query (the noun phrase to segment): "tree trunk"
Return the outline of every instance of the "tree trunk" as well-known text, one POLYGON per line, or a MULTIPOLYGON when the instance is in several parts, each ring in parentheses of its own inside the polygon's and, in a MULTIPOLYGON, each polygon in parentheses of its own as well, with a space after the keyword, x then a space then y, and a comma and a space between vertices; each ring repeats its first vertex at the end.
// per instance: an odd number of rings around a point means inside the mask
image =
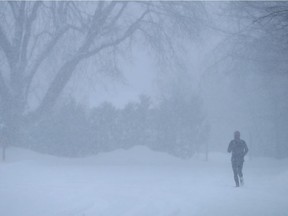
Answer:
POLYGON ((17 103, 9 102, 11 103, 6 103, 3 112, 3 121, 4 125, 1 132, 2 132, 1 136, 2 150, 2 160, 5 161, 7 154, 7 148, 10 146, 15 146, 19 145, 21 127, 23 118, 22 117, 23 113, 21 112, 21 108, 19 107, 17 103))

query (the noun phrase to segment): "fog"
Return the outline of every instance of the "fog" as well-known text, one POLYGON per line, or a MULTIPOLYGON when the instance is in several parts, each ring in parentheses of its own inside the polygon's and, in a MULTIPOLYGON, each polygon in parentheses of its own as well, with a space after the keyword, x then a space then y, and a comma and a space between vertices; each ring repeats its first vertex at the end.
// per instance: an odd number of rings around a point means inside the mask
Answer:
POLYGON ((288 2, 254 1, 70 1, 0 1, 0 216, 115 216, 185 216, 189 215, 204 216, 256 216, 287 216, 288 168, 288 111, 288 63, 287 59, 288 49, 288 2))
POLYGON ((225 152, 235 130, 239 130, 243 139, 251 146, 250 156, 287 157, 286 132, 287 104, 285 98, 287 91, 286 35, 285 2, 182 2, 74 2, 8 2, 2 1, 1 6, 0 46, 1 50, 1 127, 3 139, 2 145, 4 149, 10 146, 19 146, 57 155, 83 156, 92 152, 96 153, 140 145, 148 146, 152 149, 166 152, 185 158, 189 158, 200 152, 218 151, 225 152), (88 138, 83 144, 71 143, 75 136, 88 138), (55 129, 55 124, 66 130, 55 129))

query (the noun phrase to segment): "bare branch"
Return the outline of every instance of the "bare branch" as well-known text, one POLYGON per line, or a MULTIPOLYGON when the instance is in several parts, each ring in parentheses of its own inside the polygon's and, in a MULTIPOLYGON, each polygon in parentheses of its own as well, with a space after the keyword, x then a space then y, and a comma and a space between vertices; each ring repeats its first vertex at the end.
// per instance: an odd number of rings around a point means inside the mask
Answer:
POLYGON ((99 5, 97 9, 95 10, 93 18, 92 23, 88 32, 84 43, 79 50, 81 54, 82 53, 85 52, 89 49, 96 37, 101 31, 105 22, 117 3, 113 1, 104 9, 103 8, 104 2, 99 2, 99 5))
POLYGON ((36 118, 45 112, 49 111, 50 110, 57 99, 70 79, 77 66, 82 60, 90 57, 96 54, 102 50, 109 47, 115 46, 119 44, 134 33, 138 28, 137 27, 139 24, 143 19, 148 12, 148 10, 147 10, 133 23, 132 23, 122 36, 115 40, 104 44, 101 46, 89 52, 77 54, 70 60, 65 63, 60 69, 56 76, 53 80, 42 101, 40 105, 34 114, 36 118))
POLYGON ((254 23, 261 22, 261 21, 266 19, 269 18, 273 19, 275 17, 283 15, 283 14, 286 15, 288 11, 286 8, 285 10, 275 11, 268 14, 264 16, 260 17, 253 21, 254 23))
POLYGON ((40 40, 42 36, 46 36, 47 35, 49 37, 53 37, 53 34, 51 32, 47 31, 43 31, 39 33, 34 36, 34 40, 32 41, 33 45, 32 43, 30 50, 29 51, 29 57, 27 58, 31 58, 33 55, 36 49, 36 47, 38 51, 38 46, 37 48, 38 43, 40 40))
POLYGON ((26 91, 25 95, 27 95, 29 91, 32 81, 39 68, 45 59, 47 59, 47 58, 52 51, 56 45, 57 43, 62 37, 69 29, 69 27, 66 27, 59 31, 54 36, 47 44, 44 49, 38 56, 38 57, 35 61, 35 63, 26 79, 27 84, 26 91))
MULTIPOLYGON (((27 2, 23 1, 21 3, 20 1, 19 13, 17 17, 15 19, 15 31, 13 44, 14 48, 18 50, 20 49, 20 45, 22 41, 24 27, 24 23, 26 18, 25 15, 25 11, 26 3, 27 2)), ((18 51, 17 53, 19 53, 18 51)))
POLYGON ((123 2, 123 4, 121 8, 117 14, 115 16, 107 27, 108 28, 109 28, 115 25, 115 24, 119 19, 123 13, 126 8, 127 8, 128 2, 123 2))
POLYGON ((139 29, 138 26, 143 19, 146 15, 148 12, 148 10, 146 10, 134 23, 129 26, 129 27, 122 36, 114 40, 103 44, 99 47, 96 48, 92 50, 82 54, 82 58, 88 58, 96 54, 106 48, 118 45, 119 44, 130 36, 138 29, 139 29))
POLYGON ((12 59, 11 61, 12 52, 12 48, 11 44, 2 28, 0 24, 0 46, 3 50, 10 65, 13 63, 11 63, 12 59))
POLYGON ((37 13, 42 3, 43 2, 38 1, 36 2, 35 2, 33 6, 32 11, 25 24, 25 31, 22 44, 21 55, 21 60, 24 62, 28 61, 27 60, 27 49, 29 41, 31 37, 31 31, 33 23, 36 19, 37 13))
POLYGON ((59 96, 69 80, 73 73, 76 67, 80 61, 81 59, 78 57, 74 57, 69 61, 65 62, 65 63, 60 69, 56 76, 53 80, 39 106, 36 111, 35 111, 31 114, 33 119, 42 116, 43 113, 48 112, 52 108, 55 103, 55 102, 59 96))
POLYGON ((88 29, 88 22, 87 24, 85 17, 84 19, 83 14, 87 15, 87 14, 79 9, 75 4, 75 2, 71 2, 70 6, 69 4, 72 13, 73 13, 75 17, 77 17, 78 20, 80 24, 80 26, 78 27, 74 25, 73 28, 78 31, 78 30, 83 33, 83 30, 88 29))
POLYGON ((12 1, 8 1, 8 3, 10 6, 12 12, 15 19, 17 18, 17 7, 16 9, 17 5, 17 2, 12 1))

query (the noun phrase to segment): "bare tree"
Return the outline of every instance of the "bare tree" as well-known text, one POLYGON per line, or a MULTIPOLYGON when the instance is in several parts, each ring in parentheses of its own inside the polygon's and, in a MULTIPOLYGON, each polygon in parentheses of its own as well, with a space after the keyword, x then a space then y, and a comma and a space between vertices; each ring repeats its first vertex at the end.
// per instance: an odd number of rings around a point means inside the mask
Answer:
POLYGON ((130 39, 141 35, 159 49, 173 49, 173 43, 168 31, 173 32, 177 27, 177 32, 187 33, 189 37, 198 31, 196 25, 199 14, 200 3, 177 2, 130 2, 106 1, 92 2, 56 1, 47 2, 37 1, 9 1, 0 3, 0 54, 1 58, 0 73, 0 102, 3 112, 2 117, 5 127, 6 145, 15 145, 20 136, 19 130, 27 121, 34 122, 38 120, 46 113, 50 112, 71 78, 77 71, 78 66, 105 51, 117 48, 130 39), (35 87, 36 83, 44 83, 39 94, 35 107, 31 111, 31 98, 35 93, 35 87))
MULTIPOLYGON (((286 145, 287 124, 283 123, 284 119, 287 119, 286 109, 287 105, 286 99, 287 88, 283 88, 283 82, 287 82, 287 51, 288 45, 287 41, 288 25, 288 6, 287 2, 235 2, 230 4, 230 11, 237 23, 241 23, 241 30, 234 34, 230 44, 234 48, 229 50, 235 61, 235 71, 241 71, 242 75, 245 67, 247 77, 249 72, 257 75, 258 79, 262 79, 263 85, 258 87, 259 89, 254 88, 260 95, 264 93, 267 97, 265 100, 265 108, 261 105, 256 104, 255 102, 247 103, 253 124, 254 132, 263 130, 258 136, 263 136, 264 126, 259 130, 259 122, 263 122, 270 123, 272 129, 269 134, 265 134, 267 141, 269 136, 272 137, 269 146, 273 146, 270 154, 279 159, 288 153, 286 145), (245 63, 246 67, 243 66, 245 63)), ((263 141, 258 142, 262 142, 259 148, 263 147, 263 141)))

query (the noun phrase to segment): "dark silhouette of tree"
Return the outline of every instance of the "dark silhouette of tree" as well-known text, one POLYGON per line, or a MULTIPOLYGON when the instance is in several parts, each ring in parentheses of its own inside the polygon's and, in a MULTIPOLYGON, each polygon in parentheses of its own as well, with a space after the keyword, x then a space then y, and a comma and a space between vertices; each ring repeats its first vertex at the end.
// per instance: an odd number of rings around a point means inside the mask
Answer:
POLYGON ((180 34, 190 36, 198 32, 199 17, 203 14, 203 8, 201 3, 179 2, 130 2, 110 1, 86 2, 64 1, 5 1, 0 3, 0 54, 1 58, 0 75, 0 99, 3 112, 3 121, 11 135, 7 136, 10 144, 18 143, 21 128, 28 122, 36 122, 45 115, 49 114, 65 88, 77 70, 80 64, 85 64, 93 58, 98 57, 103 53, 111 54, 127 42, 132 42, 138 37, 142 37, 155 49, 159 51, 173 51, 174 47, 170 32, 176 32, 180 34))

